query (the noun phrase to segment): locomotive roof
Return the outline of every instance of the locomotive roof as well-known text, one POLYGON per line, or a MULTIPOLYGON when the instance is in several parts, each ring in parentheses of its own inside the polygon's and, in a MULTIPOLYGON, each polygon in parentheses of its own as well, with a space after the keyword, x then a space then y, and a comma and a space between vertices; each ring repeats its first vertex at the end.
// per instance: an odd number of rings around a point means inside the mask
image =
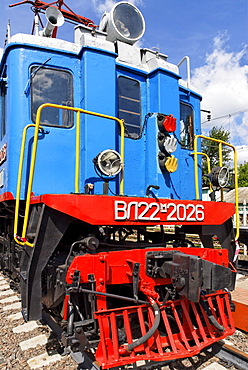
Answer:
POLYGON ((95 31, 93 36, 91 33, 92 30, 87 27, 79 25, 75 27, 75 41, 71 42, 56 38, 57 39, 19 33, 11 37, 6 48, 7 49, 14 45, 20 44, 32 47, 45 48, 52 50, 78 54, 81 52, 82 47, 87 47, 100 49, 104 52, 117 53, 117 61, 135 68, 141 69, 145 72, 150 72, 157 68, 162 68, 167 70, 178 76, 179 74, 179 70, 177 66, 167 61, 167 56, 154 50, 137 48, 136 46, 130 45, 117 41, 117 48, 114 43, 105 39, 105 35, 99 31, 95 31))
POLYGON ((192 89, 190 82, 190 72, 189 70, 187 81, 180 79, 179 67, 182 62, 186 58, 188 64, 187 67, 190 70, 189 63, 189 58, 185 56, 178 65, 168 62, 168 56, 157 50, 137 47, 122 40, 109 41, 107 32, 92 27, 86 26, 82 24, 78 24, 75 28, 74 37, 74 43, 57 38, 47 37, 42 37, 41 35, 43 31, 36 32, 36 35, 30 35, 19 33, 12 36, 8 35, 8 41, 2 56, 0 52, 0 61, 3 62, 2 58, 8 54, 8 51, 11 47, 19 45, 24 45, 28 47, 43 48, 56 52, 71 53, 76 55, 80 54, 82 48, 94 48, 102 51, 103 52, 116 54, 116 60, 119 64, 139 70, 142 73, 148 73, 158 69, 166 70, 175 76, 179 81, 179 85, 187 89, 193 91, 197 95, 199 95, 195 88, 192 89))

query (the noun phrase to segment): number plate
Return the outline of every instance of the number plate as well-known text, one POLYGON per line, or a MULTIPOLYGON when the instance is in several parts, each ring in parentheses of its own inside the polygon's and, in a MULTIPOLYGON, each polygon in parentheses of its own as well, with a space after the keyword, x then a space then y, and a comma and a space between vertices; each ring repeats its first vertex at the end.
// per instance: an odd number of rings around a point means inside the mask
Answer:
POLYGON ((119 200, 115 202, 115 220, 118 221, 128 220, 133 221, 140 221, 169 222, 195 222, 204 221, 205 216, 204 209, 204 205, 200 204, 194 204, 190 203, 186 204, 169 202, 170 203, 154 202, 149 203, 144 201, 137 202, 137 201, 126 202, 126 201, 119 200))

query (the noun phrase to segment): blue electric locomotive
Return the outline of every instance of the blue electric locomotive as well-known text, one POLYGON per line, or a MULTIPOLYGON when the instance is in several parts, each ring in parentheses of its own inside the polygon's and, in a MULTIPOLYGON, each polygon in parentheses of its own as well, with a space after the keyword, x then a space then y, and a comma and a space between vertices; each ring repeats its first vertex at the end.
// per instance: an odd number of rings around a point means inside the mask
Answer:
MULTIPOLYGON (((167 56, 157 51, 136 47, 135 43, 142 37, 145 27, 143 16, 136 7, 125 1, 116 4, 110 12, 103 15, 99 28, 91 21, 63 8, 63 1, 57 1, 55 6, 37 0, 21 2, 32 4, 35 14, 33 35, 19 34, 9 36, 1 59, 0 76, 0 195, 1 235, 0 240, 1 268, 20 283, 23 316, 27 320, 51 317, 62 327, 60 335, 63 343, 79 361, 89 368, 109 368, 144 361, 161 362, 196 354, 212 343, 235 332, 231 311, 230 293, 235 283, 235 256, 236 246, 231 217, 235 212, 234 204, 219 202, 202 202, 201 197, 200 106, 201 96, 191 87, 189 74, 186 82, 181 79, 178 66, 168 62, 167 56), (55 38, 57 27, 62 26, 65 19, 76 22, 74 43, 55 38), (41 30, 40 14, 46 11, 47 26, 41 30), (186 234, 198 234, 200 242, 194 243, 186 234), (219 238, 219 248, 214 247, 212 235, 219 238)), ((213 192, 225 185, 228 177, 227 168, 222 166, 221 149, 225 145, 232 147, 236 161, 235 148, 218 140, 220 151, 220 167, 208 170, 213 192)), ((189 60, 186 56, 182 61, 189 67, 189 60)))

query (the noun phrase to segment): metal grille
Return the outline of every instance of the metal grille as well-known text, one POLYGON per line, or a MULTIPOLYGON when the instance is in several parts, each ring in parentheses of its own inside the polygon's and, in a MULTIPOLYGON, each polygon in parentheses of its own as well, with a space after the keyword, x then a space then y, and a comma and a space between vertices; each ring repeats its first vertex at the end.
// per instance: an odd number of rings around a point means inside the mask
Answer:
POLYGON ((146 334, 151 327, 154 321, 154 314, 152 308, 144 305, 96 312, 95 316, 98 320, 100 331, 100 340, 96 354, 96 358, 101 364, 103 368, 107 368, 132 363, 141 360, 164 361, 192 356, 198 353, 205 347, 216 341, 224 338, 234 332, 234 327, 228 294, 226 293, 207 295, 204 299, 212 314, 218 322, 225 330, 224 332, 217 329, 211 322, 207 314, 200 303, 194 303, 187 300, 182 300, 170 301, 160 307, 161 317, 159 326, 154 335, 143 344, 138 346, 131 352, 122 351, 127 345, 146 334))

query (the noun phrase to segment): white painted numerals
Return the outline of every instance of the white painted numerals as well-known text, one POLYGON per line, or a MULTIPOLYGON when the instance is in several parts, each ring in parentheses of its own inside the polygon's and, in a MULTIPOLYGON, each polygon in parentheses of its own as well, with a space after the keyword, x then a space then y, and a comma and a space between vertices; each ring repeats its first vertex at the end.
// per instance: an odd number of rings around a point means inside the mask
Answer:
POLYGON ((119 221, 123 220, 146 221, 158 221, 167 222, 165 221, 173 222, 196 222, 203 221, 205 216, 204 211, 204 206, 201 204, 189 204, 163 203, 151 202, 153 203, 148 203, 144 201, 139 202, 135 201, 128 202, 120 200, 115 201, 115 220, 119 221))
POLYGON ((203 221, 204 219, 204 206, 202 205, 186 204, 188 205, 182 204, 169 203, 167 206, 167 221, 203 221))

